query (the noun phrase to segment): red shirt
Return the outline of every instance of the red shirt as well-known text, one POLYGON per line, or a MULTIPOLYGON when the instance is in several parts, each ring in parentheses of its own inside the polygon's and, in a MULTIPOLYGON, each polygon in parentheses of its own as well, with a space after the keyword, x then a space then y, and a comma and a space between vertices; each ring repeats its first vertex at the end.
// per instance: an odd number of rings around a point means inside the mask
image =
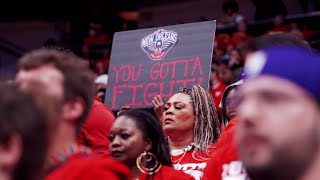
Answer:
POLYGON ((228 179, 228 178, 236 180, 245 180, 248 178, 243 165, 239 158, 237 150, 234 141, 234 135, 235 127, 238 123, 240 119, 236 118, 231 120, 221 134, 221 136, 217 142, 216 145, 217 150, 213 152, 209 161, 207 162, 207 166, 204 171, 203 180, 207 180, 212 179, 217 180, 224 179, 228 179))
POLYGON ((95 99, 92 106, 87 119, 83 126, 79 135, 77 138, 77 142, 80 144, 91 148, 93 152, 102 156, 105 156, 110 155, 109 147, 110 141, 108 140, 108 136, 112 125, 115 119, 115 117, 112 111, 104 104, 103 104, 99 98, 95 97, 95 99))
POLYGON ((102 179, 119 180, 132 180, 132 177, 130 171, 127 166, 119 162, 114 160, 111 157, 109 158, 86 157, 79 153, 72 156, 62 165, 58 167, 49 173, 45 179, 46 180, 98 180, 102 179))
POLYGON ((217 86, 214 88, 209 90, 214 100, 215 105, 218 112, 221 112, 222 111, 220 107, 219 106, 223 93, 227 86, 224 84, 220 82, 219 82, 218 86, 217 86))
MULTIPOLYGON (((200 154, 205 157, 201 158, 196 156, 197 159, 195 159, 192 155, 194 148, 191 148, 193 149, 187 151, 184 153, 179 153, 176 155, 174 155, 172 154, 176 154, 171 151, 172 159, 172 161, 174 169, 182 171, 193 176, 195 180, 200 180, 203 174, 203 170, 205 169, 207 161, 208 160, 210 156, 206 155, 203 153, 200 154)), ((211 154, 215 149, 214 146, 210 151, 211 154)))
MULTIPOLYGON (((155 180, 193 180, 195 179, 191 176, 181 171, 178 171, 174 169, 171 167, 166 166, 162 166, 160 170, 155 174, 153 178, 149 178, 155 180)), ((139 180, 145 180, 147 179, 147 175, 145 174, 144 174, 139 177, 139 180)))

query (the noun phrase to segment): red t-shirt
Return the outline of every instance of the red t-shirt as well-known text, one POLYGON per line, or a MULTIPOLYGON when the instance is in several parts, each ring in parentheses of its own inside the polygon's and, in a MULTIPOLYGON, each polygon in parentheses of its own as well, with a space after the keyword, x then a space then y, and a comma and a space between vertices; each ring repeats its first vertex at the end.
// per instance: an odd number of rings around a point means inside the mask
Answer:
POLYGON ((239 159, 238 153, 234 141, 234 135, 235 127, 240 119, 236 118, 231 120, 221 134, 221 136, 217 142, 216 145, 217 150, 213 152, 210 159, 207 163, 207 166, 204 171, 203 180, 209 180, 213 179, 216 180, 225 179, 244 180, 248 179, 246 172, 242 163, 239 159))
MULTIPOLYGON (((201 156, 203 156, 203 158, 198 157, 194 158, 192 155, 194 148, 194 146, 192 149, 185 152, 177 152, 181 150, 172 150, 171 153, 172 160, 174 169, 182 171, 193 176, 196 180, 200 180, 203 174, 203 170, 205 169, 208 158, 209 160, 210 155, 206 155, 203 153, 201 153, 201 156)), ((215 149, 213 146, 210 151, 211 154, 215 149)))
MULTIPOLYGON (((178 171, 174 169, 171 167, 166 166, 162 166, 160 170, 152 177, 154 178, 149 177, 149 179, 156 180, 193 180, 195 179, 191 176, 181 171, 178 171)), ((145 174, 144 174, 139 177, 139 180, 145 180, 147 179, 147 175, 145 174)))
POLYGON ((106 158, 98 157, 86 157, 79 153, 74 155, 73 155, 62 165, 58 167, 49 173, 45 179, 46 180, 98 180, 102 179, 117 180, 132 180, 132 177, 130 171, 127 166, 119 162, 114 160, 110 157, 106 158))
POLYGON ((220 107, 219 106, 223 93, 227 86, 224 84, 220 82, 219 81, 219 85, 216 88, 212 89, 209 90, 212 95, 212 96, 214 100, 215 105, 218 112, 221 112, 222 111, 220 107))
POLYGON ((110 155, 109 147, 110 141, 108 140, 108 136, 112 125, 115 119, 115 117, 112 111, 104 104, 103 104, 99 98, 95 97, 95 99, 92 106, 87 119, 84 124, 78 137, 77 138, 77 142, 80 144, 91 148, 93 152, 102 156, 105 156, 110 155))

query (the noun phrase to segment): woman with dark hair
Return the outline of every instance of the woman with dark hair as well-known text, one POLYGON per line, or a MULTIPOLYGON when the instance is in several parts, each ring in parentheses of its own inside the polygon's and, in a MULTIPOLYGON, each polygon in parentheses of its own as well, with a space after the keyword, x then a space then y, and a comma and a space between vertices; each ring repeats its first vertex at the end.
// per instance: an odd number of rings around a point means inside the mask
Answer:
POLYGON ((159 96, 154 99, 155 110, 157 115, 161 122, 164 133, 168 136, 168 140, 170 148, 170 152, 174 168, 183 171, 188 174, 192 175, 196 180, 200 179, 203 174, 203 170, 206 166, 206 162, 215 148, 214 145, 220 134, 220 125, 216 108, 215 109, 214 101, 210 92, 198 84, 196 84, 189 88, 182 88, 168 100, 168 102, 164 104, 162 100, 159 96))
POLYGON ((222 98, 220 104, 223 113, 224 121, 224 126, 226 126, 230 120, 236 117, 237 115, 236 110, 239 104, 240 99, 238 90, 239 86, 243 83, 243 80, 242 79, 228 86, 223 93, 222 98))
POLYGON ((111 128, 109 137, 111 154, 113 158, 124 163, 129 167, 134 178, 139 179, 179 179, 193 179, 191 176, 187 175, 180 171, 177 171, 172 168, 172 164, 170 156, 169 148, 160 124, 154 116, 142 110, 127 110, 120 113, 113 124, 112 128, 111 128))
POLYGON ((220 137, 215 145, 216 145, 217 150, 212 153, 210 159, 207 163, 206 169, 204 170, 204 174, 201 180, 222 179, 234 178, 237 179, 247 179, 247 176, 241 161, 239 160, 238 153, 237 149, 234 143, 234 136, 235 128, 239 123, 240 119, 237 113, 237 109, 240 103, 241 96, 239 90, 243 83, 243 78, 235 83, 232 84, 227 87, 224 92, 220 104, 223 112, 225 129, 222 132, 220 137))

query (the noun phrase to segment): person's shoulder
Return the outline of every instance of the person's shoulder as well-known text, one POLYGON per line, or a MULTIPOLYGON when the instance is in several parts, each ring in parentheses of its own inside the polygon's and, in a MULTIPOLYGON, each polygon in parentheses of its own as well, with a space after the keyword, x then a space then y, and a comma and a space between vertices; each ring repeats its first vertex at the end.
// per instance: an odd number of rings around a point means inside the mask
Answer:
POLYGON ((241 120, 238 118, 233 118, 235 119, 231 119, 225 128, 222 132, 218 140, 215 145, 217 148, 218 149, 225 146, 231 146, 229 145, 233 144, 234 138, 235 128, 239 122, 241 120))
POLYGON ((94 100, 90 111, 92 112, 90 113, 96 113, 94 114, 100 113, 104 113, 102 112, 106 113, 111 114, 109 115, 114 116, 113 112, 111 110, 106 104, 102 103, 102 101, 98 98, 96 96, 94 100))
POLYGON ((240 119, 241 118, 238 117, 231 119, 224 130, 225 131, 227 132, 234 131, 235 126, 239 123, 240 119))
POLYGON ((180 180, 192 180, 194 179, 191 175, 187 174, 182 171, 176 170, 174 168, 167 166, 162 166, 161 170, 161 174, 164 174, 165 176, 164 180, 165 179, 180 180))
POLYGON ((102 107, 107 107, 109 110, 110 108, 102 102, 100 98, 96 97, 94 97, 92 105, 92 107, 97 107, 95 106, 102 107))
POLYGON ((130 171, 127 166, 119 162, 114 160, 110 157, 100 158, 102 157, 90 157, 88 158, 73 158, 71 159, 63 165, 58 168, 50 173, 46 178, 46 180, 62 179, 69 180, 75 180, 96 179, 102 179, 106 177, 109 179, 132 179, 130 171))
POLYGON ((88 131, 90 131, 98 129, 103 129, 110 128, 115 119, 115 116, 111 110, 104 104, 100 101, 96 99, 94 99, 93 103, 89 111, 89 113, 85 122, 82 128, 88 131))
MULTIPOLYGON (((111 157, 110 156, 106 157, 102 157, 96 156, 98 157, 91 158, 85 167, 88 168, 96 168, 101 170, 102 171, 108 171, 108 173, 112 172, 113 173, 126 177, 131 178, 131 174, 129 168, 124 164, 120 162, 115 160, 111 157)), ((128 178, 124 178, 126 179, 128 178)))

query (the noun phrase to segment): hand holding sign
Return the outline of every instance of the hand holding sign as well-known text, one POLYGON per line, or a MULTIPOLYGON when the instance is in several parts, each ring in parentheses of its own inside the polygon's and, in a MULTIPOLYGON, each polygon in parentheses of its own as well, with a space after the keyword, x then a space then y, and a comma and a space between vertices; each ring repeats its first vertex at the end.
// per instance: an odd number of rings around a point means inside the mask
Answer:
POLYGON ((153 99, 152 102, 154 106, 154 111, 156 115, 160 121, 161 122, 164 110, 164 102, 162 98, 161 99, 160 95, 156 95, 158 96, 154 97, 154 101, 153 99))

